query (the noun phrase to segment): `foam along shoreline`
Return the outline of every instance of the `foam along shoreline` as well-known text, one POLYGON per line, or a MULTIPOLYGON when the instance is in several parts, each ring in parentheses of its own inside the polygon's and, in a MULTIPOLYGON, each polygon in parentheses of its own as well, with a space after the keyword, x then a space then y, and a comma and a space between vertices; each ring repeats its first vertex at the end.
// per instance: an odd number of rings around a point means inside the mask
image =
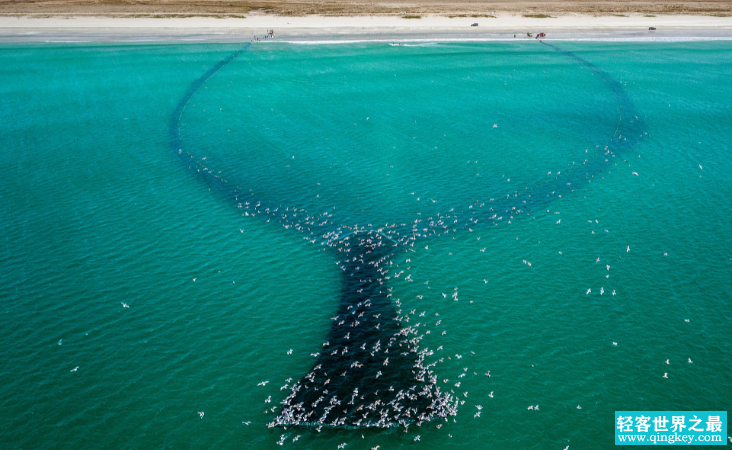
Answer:
POLYGON ((639 14, 625 17, 572 14, 543 19, 501 14, 494 18, 425 16, 420 19, 407 19, 397 16, 370 16, 336 17, 311 16, 299 17, 252 15, 245 18, 218 18, 202 17, 180 18, 61 17, 36 18, 26 17, 0 17, 0 42, 47 42, 164 41, 203 41, 222 42, 241 41, 253 35, 263 35, 267 29, 275 29, 277 41, 311 43, 323 41, 334 42, 413 40, 479 41, 513 39, 514 34, 524 38, 526 32, 547 32, 547 39, 576 40, 660 40, 664 41, 685 40, 729 40, 732 36, 732 17, 694 16, 673 15, 649 17, 639 14), (657 31, 649 31, 649 27, 655 27, 657 31))

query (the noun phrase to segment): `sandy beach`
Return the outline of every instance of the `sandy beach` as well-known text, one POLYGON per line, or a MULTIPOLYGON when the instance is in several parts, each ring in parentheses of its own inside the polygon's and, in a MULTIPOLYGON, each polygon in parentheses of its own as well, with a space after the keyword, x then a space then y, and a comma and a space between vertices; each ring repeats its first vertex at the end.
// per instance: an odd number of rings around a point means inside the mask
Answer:
POLYGON ((567 14, 550 18, 536 18, 515 14, 499 14, 495 17, 470 17, 424 16, 418 19, 409 19, 398 16, 356 16, 346 17, 316 16, 292 17, 276 15, 254 14, 244 18, 228 17, 224 18, 200 17, 174 18, 124 17, 0 17, 0 39, 6 41, 51 41, 74 37, 79 40, 98 41, 125 39, 142 36, 158 40, 175 40, 182 39, 223 41, 240 40, 250 36, 261 35, 272 28, 276 34, 275 40, 378 40, 431 38, 440 37, 448 39, 509 39, 525 37, 527 32, 546 32, 548 39, 622 39, 645 40, 694 39, 728 39, 732 37, 732 17, 669 15, 649 17, 640 13, 625 17, 578 14, 567 14), (655 27, 656 31, 649 31, 649 27, 655 27))

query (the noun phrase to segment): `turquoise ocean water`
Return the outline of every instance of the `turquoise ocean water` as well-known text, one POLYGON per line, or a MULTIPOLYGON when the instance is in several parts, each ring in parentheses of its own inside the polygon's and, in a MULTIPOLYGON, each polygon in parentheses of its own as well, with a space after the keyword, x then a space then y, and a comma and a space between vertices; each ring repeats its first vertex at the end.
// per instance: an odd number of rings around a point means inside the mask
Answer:
POLYGON ((202 84, 176 119, 179 104, 197 80, 243 46, 230 44, 144 45, 3 45, 0 49, 0 351, 0 448, 243 448, 274 449, 284 433, 285 447, 310 449, 416 448, 595 449, 613 446, 615 410, 729 410, 732 403, 732 160, 732 45, 728 42, 665 43, 553 42, 567 54, 537 42, 441 43, 396 47, 381 44, 311 45, 260 43, 249 47, 202 84), (439 430, 434 422, 404 430, 267 429, 286 393, 285 380, 308 374, 329 330, 341 293, 341 256, 305 229, 318 229, 315 216, 338 226, 375 229, 396 224, 402 235, 427 234, 437 217, 457 216, 456 231, 421 237, 392 256, 392 274, 385 284, 411 321, 429 324, 423 344, 437 351, 439 384, 465 403, 439 430), (607 155, 601 173, 525 211, 499 214, 503 220, 466 221, 475 208, 489 208, 507 195, 557 183, 557 175, 607 155), (308 212, 287 228, 259 211, 253 216, 208 180, 215 178, 246 193, 248 202, 308 212), (621 153, 601 154, 623 119, 642 132, 621 153), (177 125, 191 161, 189 165, 171 147, 170 132, 177 125), (623 117, 620 89, 638 117, 623 117), (588 64, 615 80, 617 93, 588 64))

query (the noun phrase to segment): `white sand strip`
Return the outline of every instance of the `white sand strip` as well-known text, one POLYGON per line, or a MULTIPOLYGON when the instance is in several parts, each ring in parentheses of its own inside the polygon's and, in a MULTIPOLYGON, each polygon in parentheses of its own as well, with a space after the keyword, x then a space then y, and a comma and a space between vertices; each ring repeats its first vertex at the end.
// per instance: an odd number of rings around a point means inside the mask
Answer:
POLYGON ((396 16, 325 17, 319 16, 291 17, 256 14, 243 18, 215 18, 207 17, 173 18, 50 17, 46 18, 14 17, 0 17, 0 38, 7 40, 20 40, 34 36, 51 35, 60 40, 64 37, 86 37, 95 40, 104 35, 138 36, 143 40, 147 35, 152 39, 175 36, 186 36, 191 40, 211 40, 209 35, 263 35, 266 29, 274 29, 278 40, 312 39, 317 36, 326 36, 332 39, 369 40, 388 39, 393 36, 429 37, 450 35, 455 38, 470 38, 493 39, 512 38, 514 33, 524 37, 526 32, 546 32, 549 38, 581 39, 586 38, 650 38, 656 37, 725 38, 732 36, 732 17, 667 15, 648 17, 639 14, 625 17, 571 14, 541 19, 507 14, 492 18, 452 18, 437 16, 424 16, 420 19, 407 19, 396 16), (654 33, 647 30, 652 26, 658 28, 654 33), (470 27, 474 23, 478 23, 478 27, 470 27))

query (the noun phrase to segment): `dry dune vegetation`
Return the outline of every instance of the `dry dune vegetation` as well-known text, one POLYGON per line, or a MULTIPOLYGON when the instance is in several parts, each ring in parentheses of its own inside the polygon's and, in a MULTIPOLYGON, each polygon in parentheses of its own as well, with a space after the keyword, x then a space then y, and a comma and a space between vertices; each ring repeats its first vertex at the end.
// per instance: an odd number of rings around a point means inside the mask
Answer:
POLYGON ((462 17, 474 15, 489 16, 496 14, 512 14, 530 17, 544 17, 548 20, 555 16, 576 13, 602 16, 607 15, 622 16, 628 14, 673 14, 719 16, 725 17, 732 15, 732 1, 685 1, 663 0, 647 1, 547 0, 517 1, 424 0, 416 2, 400 0, 365 1, 361 0, 334 0, 318 1, 278 0, 267 1, 235 0, 220 1, 215 0, 0 0, 0 16, 48 17, 81 16, 134 17, 153 17, 162 18, 202 16, 213 17, 243 17, 260 14, 271 14, 291 16, 319 15, 326 16, 400 15, 405 13, 411 16, 432 15, 462 17))

